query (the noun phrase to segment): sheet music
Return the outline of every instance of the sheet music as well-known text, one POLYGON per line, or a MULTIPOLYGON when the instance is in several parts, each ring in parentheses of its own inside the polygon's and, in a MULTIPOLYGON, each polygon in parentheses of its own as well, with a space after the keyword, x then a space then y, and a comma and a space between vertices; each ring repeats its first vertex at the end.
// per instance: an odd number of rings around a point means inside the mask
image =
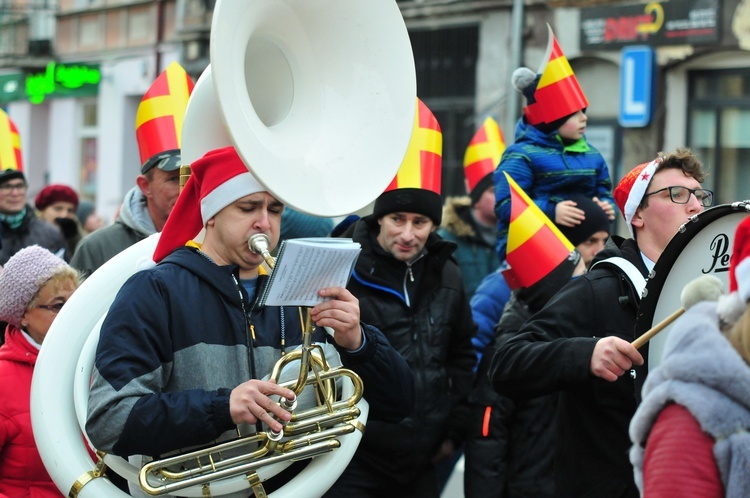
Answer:
POLYGON ((333 238, 301 238, 284 240, 280 247, 279 254, 263 302, 267 305, 306 306, 312 307, 324 301, 317 293, 321 288, 335 286, 345 287, 351 274, 357 258, 361 250, 360 244, 349 239, 333 238))

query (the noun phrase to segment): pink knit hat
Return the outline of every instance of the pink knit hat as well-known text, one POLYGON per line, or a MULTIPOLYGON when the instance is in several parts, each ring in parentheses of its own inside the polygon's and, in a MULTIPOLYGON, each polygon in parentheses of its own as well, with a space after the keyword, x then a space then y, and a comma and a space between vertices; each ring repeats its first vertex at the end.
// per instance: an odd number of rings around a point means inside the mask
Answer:
POLYGON ((15 326, 20 326, 21 319, 27 307, 39 290, 48 280, 62 269, 68 266, 66 262, 48 250, 37 245, 32 245, 20 250, 8 260, 5 266, 0 272, 0 320, 7 322, 15 326))

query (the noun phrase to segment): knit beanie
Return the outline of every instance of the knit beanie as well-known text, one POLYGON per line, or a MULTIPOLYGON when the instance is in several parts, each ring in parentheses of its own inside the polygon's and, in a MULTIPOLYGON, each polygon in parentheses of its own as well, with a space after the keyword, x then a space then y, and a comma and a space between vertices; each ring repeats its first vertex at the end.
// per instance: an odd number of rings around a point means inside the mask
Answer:
POLYGON ((470 193, 471 205, 474 206, 479 201, 483 194, 486 190, 494 185, 493 179, 494 171, 484 176, 475 186, 470 193))
POLYGON ((521 299, 529 306, 529 310, 534 313, 540 310, 571 278, 581 259, 581 255, 577 250, 573 250, 568 257, 564 260, 548 274, 533 285, 519 289, 518 296, 521 299))
POLYGON ((442 199, 441 195, 433 191, 419 188, 400 188, 385 192, 378 197, 375 202, 373 212, 376 218, 380 218, 390 213, 399 212, 419 213, 430 218, 436 226, 440 225, 442 218, 442 199))
POLYGON ((287 206, 283 212, 281 219, 280 238, 282 240, 293 238, 308 237, 327 237, 331 232, 334 226, 332 218, 316 216, 301 212, 287 206))
POLYGON ((48 250, 37 245, 32 245, 20 250, 9 259, 4 267, 0 272, 0 320, 15 326, 20 327, 22 317, 27 307, 39 290, 48 280, 62 269, 68 266, 65 261, 55 255, 48 250))
POLYGON ((1 171, 0 174, 0 184, 1 184, 14 179, 20 179, 26 181, 25 177, 22 171, 15 169, 8 168, 1 171))
POLYGON ((36 197, 35 202, 35 206, 38 210, 42 211, 51 205, 60 202, 69 202, 77 209, 79 202, 78 195, 71 187, 60 184, 52 184, 43 188, 36 197))
POLYGON ((78 206, 76 213, 77 218, 81 224, 81 225, 85 225, 86 221, 89 217, 95 210, 95 206, 93 203, 86 201, 81 201, 78 206))
POLYGON ((585 219, 579 224, 572 227, 558 225, 558 227, 565 237, 575 246, 585 241, 597 232, 604 231, 609 233, 611 229, 609 218, 603 209, 593 200, 585 196, 577 195, 573 195, 566 199, 576 202, 575 207, 584 211, 585 215, 585 219))

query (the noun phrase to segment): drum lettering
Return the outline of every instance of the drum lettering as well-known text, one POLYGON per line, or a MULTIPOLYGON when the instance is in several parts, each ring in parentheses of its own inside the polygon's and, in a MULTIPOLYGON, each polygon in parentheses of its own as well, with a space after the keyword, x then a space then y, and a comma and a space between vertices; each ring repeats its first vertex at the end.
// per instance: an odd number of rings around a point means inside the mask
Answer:
POLYGON ((710 245, 710 249, 712 253, 712 265, 706 270, 701 271, 705 274, 726 271, 727 272, 730 258, 729 249, 729 238, 727 234, 721 233, 714 237, 710 245))

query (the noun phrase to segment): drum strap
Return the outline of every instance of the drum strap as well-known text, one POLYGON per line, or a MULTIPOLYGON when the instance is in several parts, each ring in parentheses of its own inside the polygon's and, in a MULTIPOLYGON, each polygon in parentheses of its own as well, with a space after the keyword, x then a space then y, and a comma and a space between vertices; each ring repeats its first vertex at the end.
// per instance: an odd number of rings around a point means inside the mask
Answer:
POLYGON ((638 299, 640 299, 646 286, 646 281, 639 270, 629 261, 621 257, 611 257, 594 263, 589 270, 590 271, 596 267, 611 267, 619 271, 632 285, 638 299))

